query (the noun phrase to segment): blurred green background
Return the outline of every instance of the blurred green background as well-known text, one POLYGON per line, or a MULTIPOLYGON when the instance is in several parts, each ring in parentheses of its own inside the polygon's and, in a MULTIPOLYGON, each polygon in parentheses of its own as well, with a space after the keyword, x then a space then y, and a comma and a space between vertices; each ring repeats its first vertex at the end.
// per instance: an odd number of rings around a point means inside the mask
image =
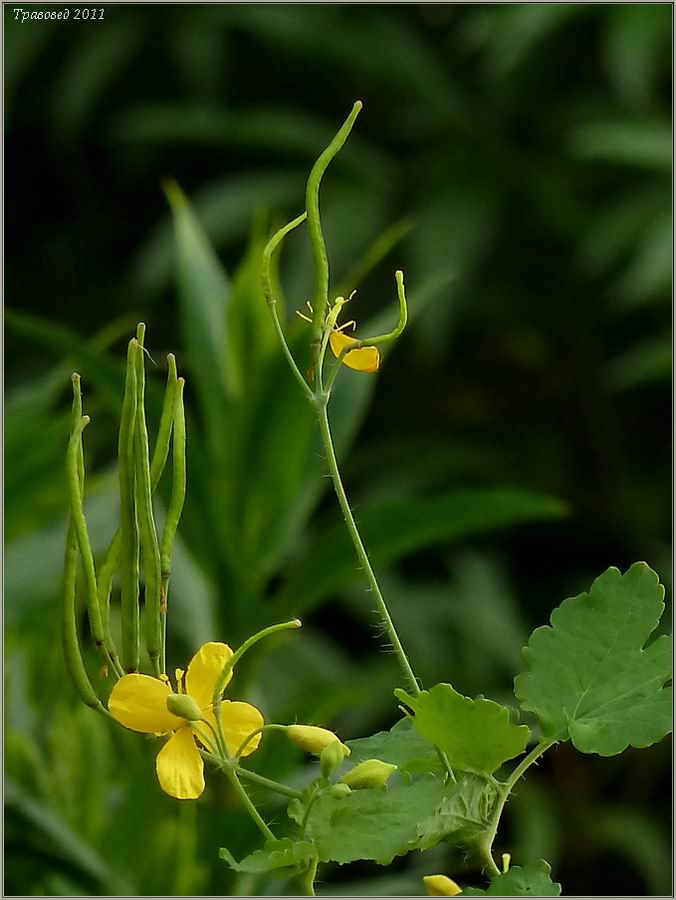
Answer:
MULTIPOLYGON (((203 639, 237 643, 260 626, 298 614, 306 627, 259 648, 238 671, 235 693, 256 703, 270 720, 330 724, 346 739, 391 726, 398 669, 383 642, 338 516, 308 410, 279 355, 258 285, 259 252, 271 228, 301 211, 308 169, 358 97, 365 105, 352 138, 326 177, 322 200, 334 287, 360 288, 349 310, 360 322, 395 315, 394 269, 405 269, 413 322, 376 378, 344 372, 332 410, 347 487, 413 664, 426 684, 449 679, 459 691, 507 701, 526 637, 564 597, 584 590, 608 566, 647 560, 670 590, 671 6, 633 4, 105 6, 105 20, 39 22, 18 23, 5 5, 6 241, 5 543, 6 893, 32 895, 294 893, 294 884, 233 875, 217 857, 221 845, 238 857, 258 845, 257 834, 217 775, 199 802, 179 803, 162 794, 154 776, 154 744, 105 722, 79 703, 62 664, 58 631, 66 501, 63 478, 71 370, 80 371, 91 425, 86 434, 87 511, 96 550, 103 551, 117 524, 115 449, 125 342, 140 318, 149 324, 149 417, 156 425, 167 351, 174 350, 187 381, 189 480, 171 593, 170 658, 182 666, 203 639), (159 182, 175 177, 193 204, 173 222, 159 182)), ((608 761, 559 747, 523 782, 508 810, 498 844, 517 862, 546 857, 567 894, 667 894, 671 884, 670 740, 608 761)), ((421 874, 445 870, 463 884, 480 877, 470 861, 443 847, 381 869, 372 863, 323 869, 319 891, 337 894, 422 894, 421 874)), ((308 333, 292 313, 311 295, 312 271, 304 233, 290 238, 280 263, 292 341, 302 356, 308 333)), ((307 762, 273 735, 251 765, 300 786, 308 779, 307 762)), ((254 790, 266 817, 281 823, 282 806, 254 790)), ((161 483, 157 505, 160 519, 169 485, 161 483)))

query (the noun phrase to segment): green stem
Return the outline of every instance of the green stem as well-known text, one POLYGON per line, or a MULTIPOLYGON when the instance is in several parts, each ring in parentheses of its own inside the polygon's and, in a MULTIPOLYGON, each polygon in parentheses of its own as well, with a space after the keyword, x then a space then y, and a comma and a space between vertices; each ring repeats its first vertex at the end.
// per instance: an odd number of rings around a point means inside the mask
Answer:
POLYGON ((239 766, 235 766, 235 772, 242 778, 252 782, 284 796, 291 798, 301 799, 303 795, 301 791, 243 768, 239 766))
POLYGON ((250 733, 243 741, 234 755, 234 759, 238 760, 250 742, 259 734, 269 731, 276 730, 286 732, 287 726, 271 723, 270 724, 266 724, 250 733))
POLYGON ((412 691, 416 696, 420 691, 420 687, 402 645, 382 594, 352 513, 342 481, 332 439, 328 417, 326 401, 317 403, 318 419, 329 470, 348 531, 356 552, 376 601, 380 617, 386 630, 395 654, 412 691))
POLYGON ((307 214, 303 213, 277 231, 268 242, 263 252, 261 272, 261 279, 264 295, 272 316, 274 325, 286 359, 293 374, 308 399, 312 401, 314 395, 298 367, 289 348, 277 311, 277 302, 273 295, 272 280, 270 272, 272 255, 281 242, 288 233, 302 223, 307 218, 307 214))
POLYGON ((502 787, 492 812, 489 826, 479 845, 481 854, 493 876, 500 874, 500 870, 495 863, 492 854, 492 849, 499 825, 501 817, 510 794, 516 784, 530 766, 548 749, 556 742, 542 739, 530 753, 518 764, 502 787))
POLYGON ((314 888, 314 881, 315 881, 318 864, 318 859, 316 856, 310 864, 307 870, 303 873, 301 882, 304 893, 304 896, 316 896, 314 888))
POLYGON ((268 627, 260 631, 246 640, 227 662, 224 667, 214 687, 213 698, 214 710, 219 701, 228 680, 228 678, 234 666, 245 653, 254 645, 261 640, 273 634, 284 630, 300 628, 302 623, 297 618, 289 621, 268 627))
POLYGON ((237 775, 229 766, 223 770, 246 809, 257 826, 264 836, 269 840, 275 840, 275 835, 262 818, 241 784, 237 775))

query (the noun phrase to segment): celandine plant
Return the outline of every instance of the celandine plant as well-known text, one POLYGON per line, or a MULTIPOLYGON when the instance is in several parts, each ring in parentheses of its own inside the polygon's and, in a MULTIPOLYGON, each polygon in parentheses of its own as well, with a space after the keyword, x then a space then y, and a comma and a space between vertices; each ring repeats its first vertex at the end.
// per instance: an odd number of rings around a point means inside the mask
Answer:
POLYGON ((505 850, 496 863, 494 846, 501 818, 513 788, 531 766, 554 744, 569 740, 580 752, 612 756, 631 746, 644 749, 671 731, 671 638, 665 634, 649 642, 664 610, 664 591, 655 573, 642 561, 623 573, 611 567, 584 593, 564 601, 552 614, 550 625, 536 629, 524 650, 525 670, 515 678, 515 696, 523 711, 533 714, 534 728, 518 723, 518 713, 483 697, 467 698, 446 683, 422 690, 386 605, 345 493, 332 440, 328 411, 333 387, 344 366, 366 375, 379 369, 382 353, 405 329, 408 313, 402 272, 395 274, 399 311, 397 326, 387 333, 365 338, 346 333, 356 323, 340 321, 347 298, 330 296, 329 269, 319 210, 319 187, 327 167, 347 139, 362 105, 356 102, 344 125, 316 162, 308 179, 305 211, 275 234, 263 252, 262 286, 289 368, 316 414, 330 474, 351 540, 377 605, 377 612, 401 667, 404 686, 394 690, 404 717, 389 731, 344 743, 331 731, 312 725, 267 723, 252 705, 223 696, 241 656, 267 635, 301 626, 297 620, 273 625, 250 637, 235 653, 225 643, 209 642, 197 650, 186 670, 176 669, 173 683, 167 673, 165 640, 172 547, 185 493, 185 426, 180 379, 172 355, 158 435, 151 455, 145 419, 143 325, 130 343, 119 444, 121 526, 97 572, 91 551, 83 509, 84 474, 82 432, 89 420, 82 412, 79 377, 74 375, 73 424, 67 459, 71 509, 65 564, 64 645, 68 667, 85 703, 134 731, 157 735, 162 742, 155 765, 162 790, 182 801, 197 798, 204 790, 204 760, 224 774, 265 838, 263 846, 239 862, 224 848, 220 855, 236 872, 298 874, 304 894, 313 896, 318 864, 372 860, 384 866, 412 851, 423 851, 443 842, 477 857, 490 884, 483 888, 461 887, 446 873, 430 874, 423 881, 429 895, 555 896, 561 892, 545 860, 516 860, 505 850), (307 220, 317 280, 313 298, 299 314, 311 325, 312 368, 305 377, 289 348, 277 311, 271 273, 272 256, 286 235, 307 220), (316 777, 301 791, 248 770, 241 762, 274 730, 320 759, 316 777), (82 565, 91 633, 106 669, 117 679, 106 705, 98 697, 85 670, 76 630, 75 593, 78 559, 82 565), (248 781, 290 798, 287 820, 272 831, 250 799, 244 785, 248 781), (166 523, 159 537, 151 499, 172 445, 173 485, 166 523), (121 586, 121 646, 119 656, 111 636, 108 611, 113 577, 118 568, 121 586), (143 622, 139 610, 139 567, 144 571, 143 622), (140 673, 142 644, 150 674, 140 673))

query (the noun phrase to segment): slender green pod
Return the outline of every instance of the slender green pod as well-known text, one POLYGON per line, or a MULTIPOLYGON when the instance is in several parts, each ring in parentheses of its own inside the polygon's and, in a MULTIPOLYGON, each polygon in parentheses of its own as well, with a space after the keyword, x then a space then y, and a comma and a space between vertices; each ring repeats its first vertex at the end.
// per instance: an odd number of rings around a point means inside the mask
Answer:
MULTIPOLYGON (((177 377, 176 360, 173 354, 167 354, 168 371, 167 382, 163 403, 160 423, 152 457, 150 472, 152 493, 154 494, 166 464, 168 454, 172 428, 175 390, 177 377)), ((107 612, 109 605, 113 579, 119 564, 121 541, 121 533, 119 527, 110 545, 99 571, 99 601, 104 617, 104 625, 107 620, 107 612)))
POLYGON ((398 322, 393 330, 384 334, 367 338, 359 343, 363 346, 377 346, 393 342, 401 335, 407 325, 408 317, 408 311, 405 293, 404 276, 402 270, 396 270, 395 276, 399 306, 399 317, 398 322))
POLYGON ((139 341, 133 337, 128 346, 125 387, 118 442, 120 500, 120 559, 121 581, 121 658, 124 671, 133 672, 138 671, 139 661, 139 563, 138 530, 134 494, 134 430, 137 404, 136 361, 139 341))
POLYGON ((168 373, 159 426, 150 467, 151 490, 154 493, 165 467, 168 455, 173 422, 177 376, 176 357, 170 352, 167 356, 168 373))
POLYGON ((319 341, 323 329, 328 301, 329 279, 329 267, 326 246, 321 225, 319 206, 319 191, 322 178, 329 164, 343 146, 363 105, 361 101, 356 101, 348 117, 333 139, 316 161, 309 176, 306 189, 306 204, 309 232, 316 275, 316 283, 313 301, 313 321, 315 341, 319 341))
MULTIPOLYGON (((65 551, 64 568, 62 624, 62 642, 66 667, 81 698, 86 705, 103 713, 107 712, 96 693, 89 679, 81 652, 77 629, 76 588, 78 553, 78 546, 72 512, 69 517, 69 523, 65 551)), ((82 416, 82 403, 80 387, 80 376, 76 372, 72 376, 73 394, 71 435, 75 432, 82 416)), ((81 494, 83 489, 84 479, 84 469, 83 454, 76 451, 76 463, 78 486, 81 494)))
POLYGON ((144 626, 146 646, 155 674, 160 676, 161 636, 160 605, 160 554, 152 504, 152 493, 150 469, 149 444, 145 411, 145 366, 143 346, 145 325, 141 322, 137 329, 136 372, 136 412, 134 429, 135 498, 145 581, 144 602, 144 626))
POLYGON ((67 670, 81 698, 86 705, 103 713, 107 712, 96 693, 89 679, 82 656, 77 632, 76 589, 78 546, 74 527, 71 522, 68 529, 64 562, 64 580, 63 587, 64 597, 62 627, 62 642, 67 670))
POLYGON ((178 378, 175 385, 174 396, 172 450, 172 491, 162 536, 160 556, 161 568, 160 603, 162 663, 163 671, 165 667, 166 639, 166 619, 168 604, 168 587, 171 574, 173 544, 184 503, 186 492, 186 437, 185 414, 183 398, 185 378, 178 378))
POLYGON ((83 505, 82 493, 80 488, 82 445, 82 433, 90 420, 89 416, 81 416, 73 429, 69 442, 67 457, 67 478, 70 501, 71 521, 82 560, 86 589, 88 614, 92 637, 98 650, 105 653, 104 629, 98 599, 97 582, 94 562, 83 505))

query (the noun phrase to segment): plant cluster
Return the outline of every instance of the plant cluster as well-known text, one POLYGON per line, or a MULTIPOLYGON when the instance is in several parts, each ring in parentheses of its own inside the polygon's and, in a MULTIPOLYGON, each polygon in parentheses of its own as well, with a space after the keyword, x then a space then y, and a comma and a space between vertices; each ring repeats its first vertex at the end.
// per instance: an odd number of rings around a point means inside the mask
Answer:
POLYGON ((297 874, 307 895, 313 895, 318 865, 366 859, 386 866, 397 857, 445 843, 477 856, 490 883, 485 888, 458 886, 451 873, 429 874, 424 884, 431 895, 559 895, 545 860, 513 859, 506 850, 496 862, 494 847, 502 814, 517 783, 547 750, 566 740, 582 753, 614 756, 629 747, 645 748, 662 739, 671 730, 671 638, 664 634, 651 640, 664 611, 664 590, 648 565, 639 561, 623 573, 612 567, 595 580, 589 591, 566 600, 552 613, 550 625, 535 629, 524 651, 525 670, 514 681, 515 707, 506 707, 482 696, 466 697, 446 682, 424 689, 414 672, 378 582, 342 483, 328 412, 334 384, 345 366, 365 376, 377 370, 388 349, 405 329, 409 315, 402 272, 395 273, 399 318, 393 329, 366 338, 344 333, 356 323, 340 321, 344 305, 353 297, 332 296, 319 201, 321 181, 328 166, 347 139, 362 105, 358 101, 340 130, 315 163, 307 182, 305 211, 270 238, 262 257, 262 286, 281 347, 293 375, 316 416, 328 468, 351 542, 374 599, 377 616, 400 666, 405 686, 394 690, 404 716, 391 730, 344 743, 330 730, 314 725, 267 723, 253 705, 223 697, 240 658, 262 639, 301 624, 295 619, 260 629, 236 650, 216 641, 204 644, 172 682, 167 673, 165 636, 173 544, 185 496, 185 423, 182 400, 183 386, 172 356, 157 440, 151 454, 144 408, 144 325, 130 342, 119 438, 120 529, 96 572, 83 506, 84 472, 82 433, 89 420, 83 415, 79 379, 75 374, 68 475, 71 506, 65 570, 64 644, 68 666, 84 702, 133 730, 167 739, 156 759, 161 788, 181 801, 195 799, 204 791, 204 761, 222 770, 265 839, 264 847, 237 861, 225 847, 220 856, 237 872, 297 874), (311 327, 312 368, 304 375, 289 345, 277 309, 274 254, 288 233, 307 221, 316 276, 313 297, 299 313, 311 327), (320 761, 314 777, 302 790, 251 771, 241 762, 278 731, 320 761), (105 705, 92 687, 82 659, 76 627, 76 574, 79 559, 82 565, 91 635, 106 667, 117 680, 105 705), (241 783, 249 781, 290 799, 286 823, 272 832, 241 783), (172 445, 173 489, 161 537, 155 522, 152 497, 172 445), (118 569, 121 583, 120 654, 110 628, 109 604, 112 581, 118 569), (142 644, 151 674, 140 673, 142 644), (144 591, 141 605, 139 569, 142 563, 144 591), (519 724, 518 705, 527 721, 519 724))

